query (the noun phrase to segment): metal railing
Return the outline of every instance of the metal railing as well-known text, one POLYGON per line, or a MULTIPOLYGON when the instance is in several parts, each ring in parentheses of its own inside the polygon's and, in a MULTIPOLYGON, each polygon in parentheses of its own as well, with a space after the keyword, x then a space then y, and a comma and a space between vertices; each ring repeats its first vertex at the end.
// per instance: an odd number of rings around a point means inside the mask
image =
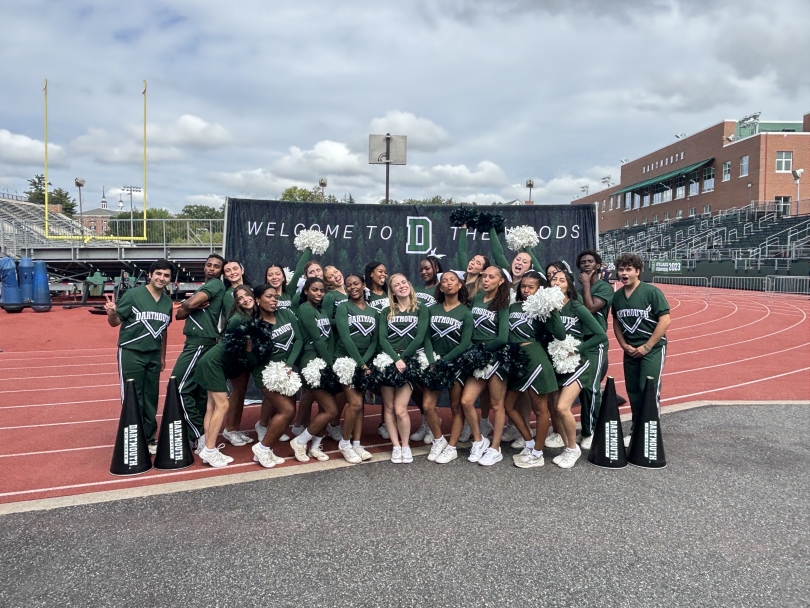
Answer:
POLYGON ((778 293, 787 294, 810 295, 810 277, 787 276, 773 275, 767 275, 765 283, 765 291, 772 294, 778 293))
POLYGON ((709 288, 713 289, 751 291, 765 291, 765 285, 766 277, 729 276, 712 276, 709 288))
POLYGON ((661 290, 671 294, 694 295, 703 299, 709 299, 710 295, 709 279, 705 277, 664 276, 663 276, 653 276, 652 283, 664 289, 661 290))

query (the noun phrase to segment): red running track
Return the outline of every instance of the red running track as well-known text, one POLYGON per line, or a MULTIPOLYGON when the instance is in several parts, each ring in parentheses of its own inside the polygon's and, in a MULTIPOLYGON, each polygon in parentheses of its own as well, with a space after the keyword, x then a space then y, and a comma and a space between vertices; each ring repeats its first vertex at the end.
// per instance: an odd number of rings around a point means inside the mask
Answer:
MULTIPOLYGON (((104 316, 90 315, 87 310, 54 308, 49 314, 29 311, 14 315, 0 313, 0 407, 0 503, 14 502, 187 480, 259 470, 249 446, 225 449, 236 461, 223 469, 214 470, 199 463, 183 471, 152 471, 136 477, 113 477, 108 472, 120 407, 115 351, 116 329, 108 327, 104 316)), ((786 296, 770 299, 760 294, 713 292, 709 300, 702 299, 702 293, 680 288, 666 293, 672 308, 673 323, 668 334, 670 343, 663 381, 662 406, 697 400, 756 400, 779 401, 810 399, 810 324, 808 299, 786 296)), ((390 446, 376 434, 380 414, 378 406, 367 406, 363 442, 372 446, 370 451, 385 451, 390 446)), ((162 377, 163 388, 182 345, 182 324, 174 322, 170 328, 167 370, 162 377)), ((609 327, 611 341, 609 374, 615 377, 619 394, 624 394, 620 350, 609 327)), ((246 406, 242 427, 251 430, 258 417, 258 406, 246 406)), ((299 467, 286 444, 275 451, 289 460, 281 467, 299 467)), ((336 444, 329 439, 323 443, 333 459, 340 458, 336 444)), ((418 425, 418 412, 414 410, 412 421, 418 425)))

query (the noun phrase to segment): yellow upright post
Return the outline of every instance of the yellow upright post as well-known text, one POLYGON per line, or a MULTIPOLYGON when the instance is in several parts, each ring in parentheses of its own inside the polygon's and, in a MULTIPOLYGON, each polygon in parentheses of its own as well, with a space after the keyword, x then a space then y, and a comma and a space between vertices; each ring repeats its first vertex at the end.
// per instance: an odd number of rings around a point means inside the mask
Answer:
POLYGON ((49 236, 49 231, 48 227, 49 221, 49 207, 48 184, 48 100, 47 79, 45 79, 44 84, 44 168, 44 184, 45 222, 45 234, 49 236))
POLYGON ((145 241, 147 235, 146 231, 147 207, 147 83, 145 79, 143 82, 144 87, 143 90, 143 236, 145 241))

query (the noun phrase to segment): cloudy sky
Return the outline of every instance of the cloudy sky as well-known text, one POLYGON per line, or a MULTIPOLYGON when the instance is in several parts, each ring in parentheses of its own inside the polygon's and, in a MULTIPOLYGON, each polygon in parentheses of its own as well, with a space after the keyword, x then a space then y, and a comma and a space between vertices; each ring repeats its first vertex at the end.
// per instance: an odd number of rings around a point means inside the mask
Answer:
POLYGON ((368 165, 368 133, 391 133, 408 135, 408 166, 392 168, 392 198, 442 196, 481 203, 526 198, 525 179, 535 179, 535 201, 566 203, 587 183, 594 191, 603 175, 619 176, 619 158, 634 158, 673 141, 675 132, 691 133, 726 119, 761 111, 763 119, 797 119, 810 110, 810 3, 806 0, 452 0, 375 3, 350 0, 285 2, 186 0, 155 2, 5 0, 0 8, 3 30, 0 48, 0 190, 23 192, 31 175, 42 172, 43 139, 42 84, 49 81, 50 180, 55 185, 71 189, 74 176, 85 177, 87 203, 98 202, 103 184, 114 201, 121 185, 141 185, 142 80, 148 80, 149 204, 177 211, 187 203, 216 204, 226 196, 276 198, 290 184, 310 188, 326 176, 329 194, 351 194, 360 202, 375 202, 384 196, 384 167, 368 165))

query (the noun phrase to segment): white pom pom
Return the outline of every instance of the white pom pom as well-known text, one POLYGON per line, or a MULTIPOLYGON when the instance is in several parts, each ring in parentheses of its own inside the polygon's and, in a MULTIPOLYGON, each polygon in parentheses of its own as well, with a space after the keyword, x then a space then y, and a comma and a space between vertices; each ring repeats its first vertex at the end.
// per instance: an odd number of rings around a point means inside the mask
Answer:
POLYGON ((555 286, 550 288, 540 289, 534 294, 528 297, 523 303, 522 309, 531 317, 545 321, 554 309, 561 310, 563 305, 564 297, 560 288, 555 286))
POLYGON ((558 286, 552 286, 543 290, 552 310, 554 309, 559 310, 563 309, 564 303, 564 294, 558 286))
POLYGON ((294 396, 302 386, 300 375, 289 368, 282 362, 270 362, 262 372, 262 377, 264 385, 269 391, 278 393, 287 396, 294 396))
POLYGON ((351 386, 356 368, 356 362, 350 357, 339 357, 333 365, 333 370, 337 375, 342 385, 351 386))
POLYGON ((525 225, 506 230, 506 243, 510 250, 515 251, 520 251, 526 247, 534 247, 539 244, 539 238, 533 227, 526 225, 525 225))
POLYGON ((482 369, 478 369, 473 371, 473 376, 478 379, 486 379, 492 372, 494 366, 491 363, 482 369))
POLYGON ((418 353, 417 359, 419 364, 422 371, 426 370, 429 366, 429 362, 425 352, 423 351, 418 353))
POLYGON ((553 365, 556 371, 561 374, 568 374, 573 372, 578 368, 581 358, 576 349, 582 342, 570 335, 563 340, 555 340, 550 343, 548 348, 548 352, 551 357, 553 365))
POLYGON ((511 290, 510 288, 510 305, 516 303, 517 299, 516 298, 516 290, 511 290))
POLYGON ((393 359, 388 355, 384 353, 380 353, 373 359, 372 363, 377 369, 381 371, 385 369, 390 365, 394 363, 393 359))
POLYGON ((301 373, 309 386, 312 388, 316 388, 320 387, 321 375, 322 370, 327 367, 324 360, 320 358, 316 358, 311 361, 302 369, 301 373))
POLYGON ((292 280, 294 276, 294 272, 288 267, 284 267, 283 270, 287 284, 291 283, 292 280))
POLYGON ((313 254, 319 256, 326 252, 329 246, 329 239, 322 233, 316 230, 301 230, 293 241, 295 246, 300 252, 309 247, 313 254))

